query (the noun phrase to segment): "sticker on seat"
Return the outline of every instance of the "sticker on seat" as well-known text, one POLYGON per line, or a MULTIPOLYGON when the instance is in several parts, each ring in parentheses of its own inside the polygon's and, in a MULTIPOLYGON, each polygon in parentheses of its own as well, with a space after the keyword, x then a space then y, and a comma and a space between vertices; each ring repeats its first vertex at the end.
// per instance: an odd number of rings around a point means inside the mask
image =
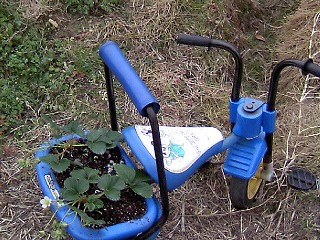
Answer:
MULTIPOLYGON (((203 155, 206 151, 219 142, 223 140, 223 137, 221 133, 218 129, 211 127, 173 127, 159 126, 165 169, 173 173, 180 173, 185 171, 203 155)), ((134 126, 138 136, 150 154, 155 158, 152 136, 151 127, 149 126, 134 126)))

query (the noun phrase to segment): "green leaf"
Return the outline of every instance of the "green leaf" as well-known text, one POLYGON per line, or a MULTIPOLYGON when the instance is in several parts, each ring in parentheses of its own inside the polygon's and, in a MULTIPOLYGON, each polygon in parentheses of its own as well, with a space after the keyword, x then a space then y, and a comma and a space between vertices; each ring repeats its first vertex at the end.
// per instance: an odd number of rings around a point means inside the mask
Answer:
POLYGON ((95 141, 100 142, 104 142, 106 144, 113 144, 114 143, 114 139, 110 138, 111 137, 104 135, 102 135, 95 141))
POLYGON ((122 141, 123 139, 122 134, 118 132, 109 130, 109 129, 104 128, 100 128, 100 129, 90 131, 87 135, 86 138, 91 144, 100 142, 105 144, 106 148, 110 149, 111 148, 116 147, 116 142, 118 141, 122 141))
POLYGON ((117 146, 115 142, 114 142, 110 144, 106 144, 106 148, 108 149, 112 149, 116 147, 117 146))
POLYGON ((121 193, 122 192, 116 189, 111 189, 107 191, 104 191, 104 193, 108 199, 113 200, 111 201, 116 201, 120 200, 121 193))
POLYGON ((134 192, 141 196, 145 198, 151 198, 153 194, 153 190, 151 186, 146 181, 150 178, 141 170, 136 170, 124 164, 116 164, 114 167, 118 174, 118 176, 124 180, 134 192))
POLYGON ((90 212, 95 211, 93 210, 97 209, 95 204, 91 202, 87 202, 84 204, 85 206, 88 210, 90 212))
POLYGON ((108 137, 114 140, 115 141, 123 141, 123 138, 122 134, 116 131, 109 131, 108 133, 108 137))
POLYGON ((77 200, 81 197, 79 193, 79 192, 74 189, 61 188, 60 190, 62 195, 63 199, 67 201, 72 201, 77 200))
POLYGON ((70 160, 66 158, 62 158, 58 163, 54 162, 51 164, 50 165, 54 171, 58 172, 59 173, 64 172, 68 168, 71 163, 71 161, 70 160))
POLYGON ((59 155, 55 154, 47 154, 49 155, 39 157, 40 161, 45 162, 49 164, 51 164, 53 162, 57 162, 58 164, 59 160, 59 155))
POLYGON ((71 176, 77 179, 86 179, 86 173, 84 169, 80 169, 76 170, 73 170, 70 174, 71 176))
POLYGON ((101 225, 105 224, 105 221, 103 220, 96 220, 93 218, 87 215, 87 213, 86 213, 80 209, 73 206, 69 206, 69 208, 73 210, 74 212, 80 216, 81 220, 84 224, 85 225, 90 225, 94 224, 97 225, 101 225))
POLYGON ((71 129, 70 127, 71 132, 76 134, 80 136, 81 137, 85 137, 84 131, 82 126, 78 121, 75 121, 71 122, 71 129))
POLYGON ((106 149, 111 149, 116 147, 117 146, 115 142, 114 142, 110 144, 106 144, 106 149))
POLYGON ((99 172, 98 170, 87 167, 86 167, 83 169, 74 170, 70 173, 72 177, 76 178, 82 180, 80 179, 84 179, 86 180, 90 183, 97 183, 99 179, 99 172))
POLYGON ((89 182, 90 183, 97 183, 99 179, 99 170, 88 168, 87 167, 83 169, 86 171, 86 178, 89 182))
POLYGON ((151 198, 153 194, 153 191, 152 186, 145 182, 140 182, 133 186, 131 186, 131 189, 136 193, 141 196, 145 198, 151 198))
POLYGON ((64 182, 64 188, 67 189, 71 189, 80 194, 81 194, 89 190, 89 182, 87 180, 83 179, 78 179, 74 177, 68 177, 64 182))
POLYGON ((71 161, 71 164, 76 166, 83 167, 83 164, 81 162, 77 161, 71 161))
POLYGON ((98 182, 98 187, 102 190, 106 190, 114 188, 115 189, 119 190, 123 190, 125 187, 125 183, 120 177, 116 176, 112 176, 108 174, 105 174, 101 176, 98 182))
POLYGON ((103 201, 99 199, 99 196, 95 195, 89 195, 87 199, 87 203, 86 201, 85 206, 88 210, 89 211, 94 211, 96 209, 102 208, 104 205, 103 201))
POLYGON ((101 141, 106 143, 107 144, 114 144, 119 141, 123 141, 123 138, 121 133, 114 131, 110 131, 105 135, 101 135, 97 140, 97 141, 101 141))
POLYGON ((101 176, 98 182, 98 187, 102 190, 103 190, 105 195, 111 200, 116 201, 120 199, 121 192, 120 191, 124 189, 126 187, 125 182, 121 178, 117 176, 113 176, 106 174, 105 174, 101 176))
POLYGON ((100 128, 97 130, 100 134, 100 136, 105 136, 110 132, 112 131, 106 128, 100 128))
POLYGON ((146 181, 150 180, 150 176, 147 175, 144 171, 140 169, 136 169, 136 173, 134 181, 137 182, 146 181))
POLYGON ((114 167, 117 172, 118 175, 126 182, 130 185, 133 184, 134 178, 135 180, 136 171, 132 168, 124 164, 116 164, 114 167))
POLYGON ((56 154, 48 154, 48 155, 40 157, 40 161, 48 163, 52 169, 56 172, 60 173, 64 171, 68 168, 71 163, 71 162, 69 159, 65 158, 60 159, 60 156, 56 154))
POLYGON ((98 130, 91 130, 91 132, 90 130, 86 136, 86 139, 91 142, 95 142, 101 135, 101 132, 98 130))
POLYGON ((62 127, 62 131, 63 130, 66 132, 70 133, 74 133, 80 136, 81 137, 85 137, 82 125, 78 122, 80 121, 75 120, 73 121, 72 121, 68 124, 62 127))
POLYGON ((97 154, 101 154, 105 153, 105 152, 107 148, 106 149, 106 144, 103 142, 94 142, 88 141, 87 144, 91 151, 92 151, 97 154))

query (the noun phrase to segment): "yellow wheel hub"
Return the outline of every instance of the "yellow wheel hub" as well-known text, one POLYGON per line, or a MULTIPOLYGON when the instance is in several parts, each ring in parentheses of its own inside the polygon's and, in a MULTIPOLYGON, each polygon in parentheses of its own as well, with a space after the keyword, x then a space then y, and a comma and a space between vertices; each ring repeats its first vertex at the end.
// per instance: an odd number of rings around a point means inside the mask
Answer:
POLYGON ((262 182, 262 180, 260 176, 263 169, 263 163, 262 161, 256 173, 248 182, 247 195, 248 199, 253 199, 257 193, 262 182))

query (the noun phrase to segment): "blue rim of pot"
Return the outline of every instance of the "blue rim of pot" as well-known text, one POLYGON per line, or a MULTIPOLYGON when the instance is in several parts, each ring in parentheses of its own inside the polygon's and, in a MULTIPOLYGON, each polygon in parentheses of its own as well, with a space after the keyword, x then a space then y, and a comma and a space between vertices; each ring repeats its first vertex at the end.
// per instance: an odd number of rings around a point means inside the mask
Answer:
MULTIPOLYGON (((67 232, 74 238, 78 240, 88 240, 99 239, 103 240, 108 239, 108 240, 115 239, 126 239, 135 236, 151 227, 156 220, 161 216, 161 208, 158 200, 154 197, 145 199, 147 208, 146 213, 140 219, 136 219, 124 222, 98 229, 95 229, 83 226, 78 216, 66 206, 58 208, 58 204, 52 203, 50 207, 59 221, 65 221, 68 225, 66 228, 67 232)), ((55 176, 49 164, 43 162, 39 162, 36 167, 38 181, 44 195, 49 197, 52 200, 57 200, 59 197, 60 187, 56 181, 55 176)), ((35 158, 38 158, 42 156, 48 155, 51 147, 61 142, 74 138, 79 139, 80 137, 74 134, 69 134, 57 139, 53 139, 41 145, 38 151, 35 152, 35 158)), ((118 145, 122 156, 128 166, 134 167, 134 165, 123 149, 118 145)))

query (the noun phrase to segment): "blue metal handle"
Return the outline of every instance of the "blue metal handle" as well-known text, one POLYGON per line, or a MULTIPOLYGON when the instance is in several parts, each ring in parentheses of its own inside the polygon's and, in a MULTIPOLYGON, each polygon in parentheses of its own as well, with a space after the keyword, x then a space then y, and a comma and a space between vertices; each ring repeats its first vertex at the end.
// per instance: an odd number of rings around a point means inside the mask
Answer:
POLYGON ((150 104, 156 113, 160 110, 160 106, 155 98, 129 62, 120 49, 117 44, 111 41, 108 41, 99 48, 99 54, 103 61, 108 67, 114 75, 119 81, 130 98, 138 110, 141 115, 145 117, 147 116, 146 109, 150 104))

